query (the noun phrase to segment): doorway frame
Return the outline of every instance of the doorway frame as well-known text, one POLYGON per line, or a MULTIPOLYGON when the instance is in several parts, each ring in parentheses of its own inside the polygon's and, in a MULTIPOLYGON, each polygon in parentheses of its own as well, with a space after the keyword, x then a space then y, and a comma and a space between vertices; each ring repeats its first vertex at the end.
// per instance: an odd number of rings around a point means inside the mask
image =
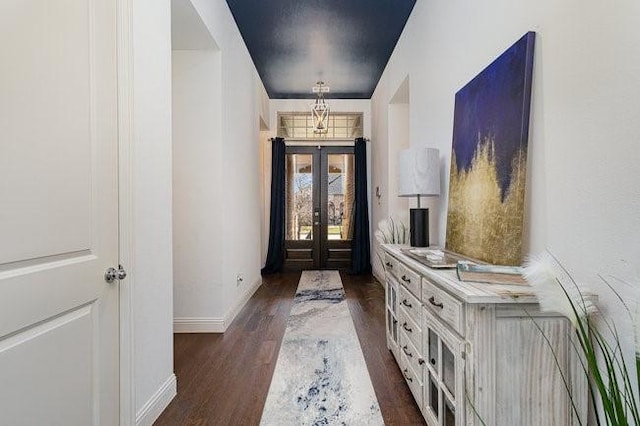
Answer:
POLYGON ((133 199, 132 176, 133 160, 132 155, 134 135, 133 120, 133 83, 133 0, 117 0, 116 32, 117 36, 116 52, 117 70, 117 78, 118 160, 118 211, 119 261, 129 272, 127 279, 119 281, 119 319, 120 323, 119 350, 119 417, 121 426, 132 426, 136 424, 134 365, 134 337, 133 324, 134 312, 133 287, 135 280, 135 264, 133 256, 133 249, 135 242, 133 236, 133 199))
MULTIPOLYGON (((328 155, 354 154, 355 149, 353 143, 343 144, 309 144, 315 141, 308 141, 307 143, 287 144, 285 150, 285 155, 297 154, 306 155, 311 155, 313 159, 312 176, 313 183, 312 198, 312 210, 314 217, 317 209, 319 216, 319 225, 313 224, 313 238, 311 242, 304 240, 285 240, 284 247, 285 252, 299 250, 312 250, 311 269, 349 269, 348 265, 332 265, 329 250, 341 251, 346 250, 351 251, 351 240, 343 240, 329 241, 328 236, 328 206, 326 202, 328 198, 328 174, 329 170, 328 155), (327 199, 323 199, 323 192, 327 192, 327 199)), ((285 255, 284 271, 293 271, 304 270, 306 265, 302 265, 298 268, 287 264, 285 255)), ((286 214, 284 227, 286 228, 286 214)), ((351 261, 349 256, 349 266, 351 261)))

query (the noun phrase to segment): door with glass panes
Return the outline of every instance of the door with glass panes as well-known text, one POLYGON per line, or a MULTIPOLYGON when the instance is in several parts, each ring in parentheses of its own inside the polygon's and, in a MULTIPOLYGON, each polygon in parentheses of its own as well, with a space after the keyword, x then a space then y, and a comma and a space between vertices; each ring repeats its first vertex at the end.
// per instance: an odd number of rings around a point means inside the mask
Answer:
POLYGON ((285 270, 326 269, 349 269, 351 261, 351 241, 353 233, 353 223, 355 187, 354 174, 354 147, 318 146, 287 146, 285 162, 285 270))
POLYGON ((464 422, 465 409, 464 388, 464 360, 462 355, 464 351, 464 342, 452 332, 425 307, 423 311, 423 346, 427 360, 423 374, 423 390, 424 412, 427 423, 431 426, 462 426, 464 422))

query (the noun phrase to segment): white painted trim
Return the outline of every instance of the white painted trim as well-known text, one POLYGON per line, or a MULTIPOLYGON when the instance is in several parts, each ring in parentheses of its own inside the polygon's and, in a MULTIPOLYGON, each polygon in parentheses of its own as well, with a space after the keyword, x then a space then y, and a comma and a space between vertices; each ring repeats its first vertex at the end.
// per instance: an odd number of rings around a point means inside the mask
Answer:
POLYGON ((223 318, 217 317, 178 317, 174 318, 174 333, 224 333, 235 318, 255 292, 262 284, 262 279, 260 276, 248 289, 245 293, 225 315, 223 318))
POLYGON ((175 374, 171 374, 169 377, 136 414, 135 426, 151 426, 158 418, 177 394, 177 382, 175 374))
POLYGON ((247 290, 244 295, 240 298, 232 308, 225 314, 224 321, 225 331, 233 321, 238 314, 257 290, 262 284, 262 277, 259 277, 247 290))
POLYGON ((174 333, 223 333, 225 330, 223 318, 209 317, 178 317, 173 320, 174 333))
POLYGON ((134 241, 132 231, 133 204, 131 182, 132 170, 133 112, 133 0, 117 0, 117 39, 116 43, 117 65, 118 127, 118 188, 119 222, 119 261, 128 272, 128 277, 119 283, 119 313, 120 329, 119 348, 120 368, 119 375, 120 381, 119 392, 120 418, 119 425, 124 426, 133 426, 136 420, 135 413, 134 350, 134 334, 133 329, 134 307, 132 290, 135 278, 135 269, 133 255, 134 241))

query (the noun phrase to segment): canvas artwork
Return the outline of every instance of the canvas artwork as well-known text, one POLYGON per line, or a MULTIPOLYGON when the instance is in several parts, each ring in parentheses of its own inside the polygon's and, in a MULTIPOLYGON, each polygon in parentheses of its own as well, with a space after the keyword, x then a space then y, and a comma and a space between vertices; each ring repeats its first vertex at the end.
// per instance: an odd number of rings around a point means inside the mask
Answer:
POLYGON ((457 253, 494 264, 505 265, 520 265, 522 261, 522 240, 524 217, 525 186, 529 119, 535 33, 530 31, 510 47, 465 86, 456 93, 455 100, 453 137, 447 222, 446 248, 457 253))

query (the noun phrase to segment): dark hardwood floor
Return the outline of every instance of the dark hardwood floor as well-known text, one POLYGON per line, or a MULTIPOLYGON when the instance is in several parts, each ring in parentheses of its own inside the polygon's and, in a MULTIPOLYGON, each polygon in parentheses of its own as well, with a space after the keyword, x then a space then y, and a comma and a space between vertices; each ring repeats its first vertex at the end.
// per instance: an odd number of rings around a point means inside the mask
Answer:
MULTIPOLYGON (((263 284, 254 295, 224 334, 176 334, 174 338, 175 367, 178 383, 178 394, 154 425, 158 426, 171 425, 258 425, 264 405, 300 274, 296 272, 264 276, 263 284)), ((385 423, 389 425, 425 425, 424 421, 396 363, 386 347, 385 328, 384 289, 371 277, 356 277, 341 273, 351 313, 385 423)))

